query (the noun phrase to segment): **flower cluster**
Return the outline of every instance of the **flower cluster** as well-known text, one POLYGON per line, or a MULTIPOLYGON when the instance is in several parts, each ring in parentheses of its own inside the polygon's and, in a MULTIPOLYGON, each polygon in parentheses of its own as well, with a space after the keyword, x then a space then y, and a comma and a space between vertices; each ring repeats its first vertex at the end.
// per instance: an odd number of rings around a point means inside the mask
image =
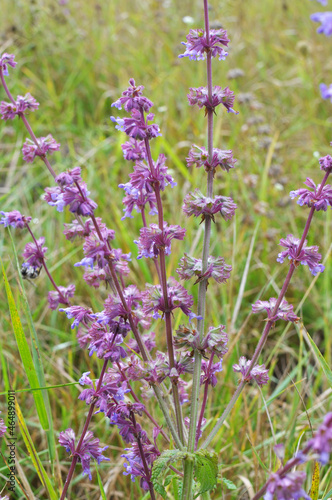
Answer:
POLYGON ((67 452, 71 452, 71 456, 77 456, 79 461, 82 465, 84 475, 88 475, 88 476, 91 481, 92 477, 90 468, 90 464, 91 458, 94 458, 99 465, 102 461, 109 461, 110 459, 105 457, 102 453, 108 446, 101 448, 99 445, 99 439, 94 437, 92 432, 88 430, 85 435, 81 446, 78 451, 75 447, 75 434, 73 429, 69 428, 65 431, 60 432, 59 438, 59 442, 61 446, 65 447, 67 452))
POLYGON ((225 325, 220 325, 216 327, 209 327, 208 333, 204 336, 202 341, 200 340, 200 336, 197 330, 188 327, 182 324, 176 332, 176 336, 174 338, 174 344, 177 348, 185 351, 186 352, 190 350, 194 351, 197 350, 204 356, 208 354, 212 355, 216 355, 219 359, 225 355, 228 350, 227 345, 228 341, 228 337, 225 331, 225 325))
POLYGON ((202 269, 202 259, 198 259, 191 257, 185 253, 183 257, 180 262, 180 267, 176 270, 179 275, 181 279, 187 280, 196 275, 195 285, 196 284, 205 279, 207 280, 212 277, 214 279, 219 283, 225 283, 229 279, 232 268, 230 265, 225 264, 224 258, 220 257, 216 257, 210 256, 208 258, 207 269, 203 274, 202 269))
POLYGON ((233 92, 227 87, 223 89, 219 86, 214 86, 212 90, 212 94, 211 99, 209 98, 208 91, 207 87, 189 88, 190 92, 187 97, 188 97, 188 101, 191 106, 197 105, 200 109, 204 107, 208 110, 214 111, 217 106, 221 104, 226 108, 228 112, 239 114, 233 108, 234 101, 235 97, 233 92))
POLYGON ((314 206, 317 211, 322 210, 326 211, 328 207, 332 208, 332 188, 330 185, 326 185, 320 190, 321 185, 316 185, 312 179, 307 178, 304 184, 313 190, 313 191, 303 188, 290 192, 290 197, 293 199, 297 197, 299 198, 297 203, 301 206, 306 205, 310 207, 314 206))
POLYGON ((37 268, 42 266, 45 260, 45 254, 47 250, 47 247, 44 247, 45 239, 44 237, 40 237, 36 242, 30 242, 26 244, 23 254, 22 254, 26 263, 32 266, 37 268))
POLYGON ((69 298, 73 297, 75 293, 75 285, 72 284, 67 287, 59 286, 58 285, 58 290, 48 292, 48 298, 49 308, 53 310, 56 310, 59 304, 63 304, 67 305, 69 300, 69 298))
POLYGON ((32 140, 27 138, 24 144, 22 149, 23 155, 23 159, 28 163, 32 163, 36 156, 45 157, 47 153, 51 154, 60 149, 60 144, 55 141, 55 140, 50 133, 47 137, 42 137, 37 139, 37 144, 32 140))
POLYGON ((146 227, 140 228, 140 235, 139 239, 134 241, 137 245, 139 250, 138 259, 143 257, 154 258, 158 256, 161 249, 168 255, 171 253, 171 241, 174 239, 183 240, 185 235, 186 229, 173 225, 168 226, 167 222, 164 222, 163 229, 162 231, 158 225, 153 223, 146 227))
POLYGON ((295 238, 292 234, 288 234, 287 238, 280 240, 280 245, 286 248, 286 250, 279 253, 277 260, 278 262, 283 263, 286 257, 296 266, 300 264, 308 266, 312 274, 316 276, 318 272, 324 272, 324 266, 319 263, 321 256, 318 252, 318 246, 307 246, 307 239, 300 248, 300 239, 295 238))
POLYGON ((188 167, 196 166, 196 168, 204 167, 206 171, 215 170, 219 165, 222 170, 227 172, 234 167, 237 160, 233 158, 233 154, 231 150, 222 150, 217 148, 213 148, 212 160, 209 163, 209 156, 207 151, 204 147, 200 147, 194 144, 193 144, 186 159, 188 167))
POLYGON ((271 298, 267 301, 257 300, 252 306, 253 313, 259 313, 265 310, 267 313, 268 320, 274 322, 280 319, 287 321, 293 322, 297 322, 300 318, 296 316, 296 315, 293 311, 293 306, 286 301, 287 300, 283 298, 277 310, 273 315, 277 301, 275 298, 271 298))
POLYGON ((311 19, 312 21, 322 23, 320 24, 322 25, 317 28, 317 33, 322 33, 326 35, 327 36, 331 36, 332 34, 332 12, 319 12, 311 15, 311 19))
POLYGON ((247 357, 241 356, 238 364, 233 364, 233 371, 236 372, 241 373, 244 378, 244 381, 248 382, 253 380, 260 386, 267 384, 269 379, 268 372, 264 365, 255 365, 249 373, 247 373, 248 369, 250 365, 251 361, 245 358, 247 357))
POLYGON ((0 105, 0 112, 2 119, 6 121, 10 119, 14 119, 17 116, 24 114, 29 111, 34 111, 39 108, 39 103, 32 97, 30 93, 28 93, 24 96, 17 96, 17 100, 14 103, 2 101, 0 105))
POLYGON ((234 216, 237 206, 230 197, 221 196, 221 195, 211 198, 203 195, 197 187, 194 192, 189 192, 184 199, 183 208, 184 213, 188 216, 196 216, 194 217, 202 216, 202 221, 204 221, 206 217, 210 217, 215 223, 214 215, 218 213, 226 220, 230 220, 234 216))
POLYGON ((0 57, 0 70, 2 70, 4 75, 9 77, 8 66, 10 66, 14 69, 18 62, 14 61, 15 57, 13 54, 3 53, 0 57))
POLYGON ((208 52, 210 52, 213 58, 218 56, 219 60, 224 60, 228 54, 223 48, 228 46, 229 41, 226 30, 220 29, 211 29, 208 37, 204 30, 200 29, 191 29, 186 38, 188 42, 181 42, 186 48, 184 54, 179 55, 180 58, 187 57, 191 60, 204 60, 208 52))
POLYGON ((19 211, 15 210, 14 211, 8 212, 0 211, 0 213, 2 216, 0 223, 4 225, 4 227, 8 227, 10 226, 14 228, 18 228, 21 229, 25 227, 33 219, 29 216, 26 216, 22 215, 19 211))

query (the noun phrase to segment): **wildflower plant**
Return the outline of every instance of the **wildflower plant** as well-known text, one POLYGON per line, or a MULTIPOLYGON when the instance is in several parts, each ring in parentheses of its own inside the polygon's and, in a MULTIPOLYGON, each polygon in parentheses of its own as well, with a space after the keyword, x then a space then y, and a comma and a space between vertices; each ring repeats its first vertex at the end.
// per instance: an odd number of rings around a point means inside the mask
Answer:
MULTIPOLYGON (((39 112, 39 103, 29 93, 14 99, 6 82, 16 65, 14 54, 3 53, 0 58, 0 78, 8 101, 1 101, 0 110, 3 121, 21 119, 29 135, 22 148, 23 158, 28 164, 41 159, 53 178, 53 184, 45 189, 43 199, 55 213, 68 210, 72 219, 62 231, 69 242, 80 242, 81 254, 74 266, 82 269, 82 277, 96 297, 102 288, 108 292, 101 311, 76 303, 74 283, 57 284, 47 263, 50 243, 32 229, 32 217, 17 210, 1 211, 1 224, 5 227, 27 232, 31 238, 23 252, 25 275, 32 278, 43 269, 50 282, 48 297, 49 308, 66 316, 72 329, 77 329, 77 343, 90 357, 102 359, 102 368, 96 380, 85 371, 78 381, 82 388, 78 399, 88 407, 86 419, 78 429, 58 429, 58 442, 66 451, 71 462, 60 496, 61 500, 68 498, 77 464, 81 465, 83 474, 92 479, 92 463, 108 462, 109 437, 104 435, 102 445, 91 429, 95 414, 103 413, 111 429, 116 428, 123 442, 124 472, 155 500, 159 495, 166 499, 172 486, 182 500, 198 498, 208 499, 220 480, 218 463, 221 459, 211 446, 247 384, 252 383, 260 388, 269 382, 269 369, 264 363, 264 347, 269 334, 279 320, 294 323, 302 321, 286 298, 287 290, 294 274, 301 266, 307 266, 314 277, 325 271, 318 245, 309 245, 309 231, 315 212, 326 211, 332 207, 332 188, 327 182, 332 169, 332 157, 328 155, 318 160, 323 179, 306 178, 306 187, 292 191, 289 196, 309 213, 303 231, 282 237, 277 261, 288 270, 277 297, 259 298, 252 306, 252 312, 264 317, 265 324, 251 360, 242 355, 232 368, 239 380, 233 396, 225 403, 223 412, 208 423, 206 411, 209 397, 220 383, 229 341, 226 324, 210 324, 206 306, 211 281, 226 287, 233 268, 222 255, 213 255, 211 244, 220 224, 224 227, 236 216, 237 204, 231 197, 215 194, 216 172, 232 177, 237 161, 230 149, 220 149, 214 142, 214 118, 220 113, 227 113, 229 120, 236 120, 239 111, 234 109, 235 93, 228 87, 214 86, 212 63, 222 63, 228 55, 229 38, 225 29, 210 27, 208 1, 203 0, 204 27, 189 30, 179 64, 203 64, 206 68, 206 85, 188 89, 188 104, 204 115, 207 126, 206 145, 192 144, 186 159, 188 168, 204 168, 207 188, 194 188, 184 196, 182 210, 186 218, 192 217, 196 224, 203 227, 202 255, 184 253, 176 268, 169 272, 168 260, 174 246, 187 239, 186 229, 164 218, 163 193, 177 185, 167 166, 168 160, 164 154, 155 154, 154 143, 162 133, 153 110, 153 103, 144 93, 143 85, 131 78, 128 86, 112 104, 121 116, 110 116, 110 123, 123 137, 123 161, 130 162, 133 170, 118 187, 124 191, 122 220, 138 217, 142 226, 133 239, 136 246, 135 257, 114 246, 117 234, 102 220, 102 209, 92 197, 79 165, 62 172, 55 172, 48 158, 61 147, 51 134, 37 139, 26 117, 32 112, 39 112), (156 282, 137 285, 131 282, 131 258, 147 261, 155 270, 156 282), (148 403, 153 396, 164 419, 160 421, 148 403), (158 327, 164 332, 164 342, 152 331, 158 327), (188 290, 189 286, 197 288, 197 302, 188 290), (179 311, 185 319, 183 324, 176 324, 179 311)), ((276 447, 279 467, 270 470, 265 483, 253 498, 278 499, 311 498, 305 489, 306 471, 293 469, 310 461, 328 465, 332 446, 332 413, 327 413, 323 422, 308 441, 287 462, 276 447)), ((319 33, 331 34, 329 13, 317 13, 311 18, 322 23, 319 33)), ((330 89, 323 83, 320 88, 324 99, 331 99, 330 89)), ((6 426, 0 418, 0 437, 6 434, 6 426)))

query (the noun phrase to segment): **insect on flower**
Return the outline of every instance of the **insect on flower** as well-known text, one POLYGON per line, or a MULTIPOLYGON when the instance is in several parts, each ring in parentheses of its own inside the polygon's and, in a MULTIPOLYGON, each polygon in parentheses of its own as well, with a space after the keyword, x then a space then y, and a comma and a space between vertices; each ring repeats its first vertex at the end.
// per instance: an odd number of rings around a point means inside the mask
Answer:
POLYGON ((43 266, 37 267, 35 267, 27 263, 22 263, 21 270, 21 275, 23 279, 32 280, 32 279, 36 279, 39 275, 41 271, 42 267, 43 266))

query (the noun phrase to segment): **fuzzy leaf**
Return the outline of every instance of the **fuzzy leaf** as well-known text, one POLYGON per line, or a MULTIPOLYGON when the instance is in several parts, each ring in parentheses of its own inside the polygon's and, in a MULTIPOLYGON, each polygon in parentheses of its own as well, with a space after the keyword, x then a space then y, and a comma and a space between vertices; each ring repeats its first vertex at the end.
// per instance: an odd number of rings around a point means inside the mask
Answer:
MULTIPOLYGON (((167 493, 162 483, 163 477, 170 464, 185 459, 188 454, 186 452, 182 452, 178 450, 166 450, 161 454, 159 458, 154 461, 153 466, 151 477, 154 489, 163 497, 161 498, 167 499, 167 493)), ((170 483, 166 481, 167 482, 166 486, 170 483)))
POLYGON ((225 478, 222 478, 222 481, 227 488, 227 489, 232 490, 237 489, 237 486, 231 481, 225 478))
POLYGON ((203 493, 207 492, 211 490, 215 487, 217 483, 218 469, 218 458, 216 452, 209 452, 206 450, 200 450, 194 453, 195 461, 195 468, 194 472, 197 483, 197 489, 196 494, 194 498, 196 498, 203 493))

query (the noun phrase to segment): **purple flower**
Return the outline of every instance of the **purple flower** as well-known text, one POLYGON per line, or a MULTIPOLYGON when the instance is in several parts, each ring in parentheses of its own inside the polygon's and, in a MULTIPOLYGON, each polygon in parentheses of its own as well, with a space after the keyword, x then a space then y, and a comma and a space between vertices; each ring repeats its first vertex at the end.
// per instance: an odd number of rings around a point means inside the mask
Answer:
POLYGON ((91 458, 94 458, 99 465, 101 461, 109 461, 110 459, 102 455, 103 451, 109 447, 107 446, 101 448, 99 445, 99 439, 94 437, 92 431, 87 431, 85 435, 81 446, 79 451, 75 451, 75 435, 74 430, 70 428, 65 431, 60 432, 59 438, 59 442, 61 446, 65 447, 66 451, 71 453, 72 456, 77 455, 79 461, 82 465, 84 476, 86 473, 91 481, 92 477, 90 469, 90 464, 91 458))
POLYGON ((321 96, 324 99, 330 99, 332 103, 332 84, 327 87, 327 85, 323 83, 318 87, 320 88, 321 96))
MULTIPOLYGON (((178 283, 175 279, 171 277, 168 282, 167 288, 168 294, 168 310, 171 311, 179 307, 190 319, 197 317, 190 309, 193 305, 193 300, 192 296, 188 294, 187 290, 178 283)), ((142 294, 143 312, 147 314, 153 313, 153 318, 159 318, 161 317, 158 311, 160 311, 164 314, 166 310, 163 293, 160 285, 148 285, 146 290, 142 294)))
POLYGON ((202 372, 200 379, 200 384, 202 385, 206 383, 207 383, 213 387, 215 387, 217 383, 217 378, 215 374, 222 371, 222 362, 221 360, 218 362, 214 364, 209 368, 209 363, 204 360, 202 360, 202 364, 201 368, 202 372))
POLYGON ((232 268, 231 266, 227 265, 222 257, 218 257, 208 256, 208 262, 206 271, 202 274, 202 259, 198 259, 191 257, 185 253, 183 258, 180 261, 180 267, 176 270, 179 275, 182 279, 187 280, 191 278, 192 276, 196 276, 196 280, 194 284, 196 284, 205 279, 213 278, 219 283, 225 283, 229 279, 232 268))
POLYGON ((255 365, 249 374, 247 374, 247 371, 251 362, 245 358, 247 357, 241 356, 238 364, 233 364, 233 371, 238 372, 242 374, 246 383, 250 381, 255 380, 258 385, 261 386, 267 384, 268 380, 269 380, 268 371, 265 367, 265 365, 255 365))
POLYGON ((26 139, 22 149, 23 155, 24 160, 29 163, 33 162, 34 158, 38 156, 44 157, 48 153, 52 154, 54 151, 58 151, 60 148, 60 144, 57 143, 50 133, 47 137, 42 137, 37 139, 38 147, 31 139, 26 139))
POLYGON ((73 186, 67 186, 64 191, 63 196, 63 201, 65 206, 69 205, 70 212, 75 213, 84 217, 91 216, 98 205, 91 199, 87 196, 91 193, 87 190, 85 182, 81 182, 77 185, 73 186))
MULTIPOLYGON (((131 475, 131 479, 134 483, 136 477, 140 478, 140 485, 146 492, 149 488, 150 474, 147 478, 143 463, 141 457, 139 448, 137 443, 134 443, 131 448, 125 448, 126 453, 120 456, 125 458, 126 462, 124 464, 125 469, 124 475, 131 475)), ((159 453, 155 446, 147 442, 147 437, 141 440, 141 446, 142 444, 145 460, 151 472, 152 469, 152 465, 154 461, 159 455, 159 453)))
POLYGON ((230 197, 221 196, 221 195, 212 198, 205 196, 197 187, 194 192, 195 193, 190 192, 185 196, 182 208, 187 217, 192 215, 196 217, 201 215, 203 222, 207 216, 212 218, 213 222, 215 222, 213 214, 220 213, 225 220, 230 220, 234 216, 237 206, 230 197))
POLYGON ((66 306, 69 302, 69 298, 73 297, 75 292, 75 285, 72 284, 67 287, 59 286, 58 287, 59 291, 55 290, 56 291, 49 291, 48 296, 49 308, 53 310, 56 310, 59 304, 66 304, 66 306))
POLYGON ((323 423, 319 427, 317 431, 314 436, 308 443, 311 447, 318 455, 318 459, 321 464, 325 465, 329 462, 329 458, 332 448, 332 411, 324 417, 323 423))
POLYGON ((320 169, 326 172, 329 172, 329 174, 332 170, 332 157, 329 155, 326 156, 319 159, 320 167, 320 169))
POLYGON ((206 54, 211 52, 212 57, 219 57, 219 60, 224 60, 228 54, 222 46, 227 47, 229 40, 227 37, 227 32, 222 29, 211 29, 209 32, 209 41, 207 41, 206 31, 200 29, 191 29, 186 38, 188 42, 181 42, 186 48, 186 52, 178 57, 189 57, 190 60, 202 60, 206 59, 206 54))
POLYGON ((278 474, 274 473, 270 476, 266 492, 264 496, 264 500, 272 500, 275 498, 278 500, 298 500, 302 498, 310 500, 310 496, 306 494, 305 490, 303 488, 303 483, 306 478, 306 473, 303 471, 297 471, 295 472, 290 472, 281 477, 278 474))
POLYGON ((0 111, 3 120, 14 119, 15 116, 25 114, 26 111, 34 111, 39 108, 39 103, 32 97, 30 93, 28 93, 24 96, 18 96, 16 101, 14 105, 14 103, 2 101, 0 105, 0 111))
POLYGON ((5 424, 3 419, 1 417, 0 420, 0 438, 4 436, 6 432, 7 428, 7 426, 5 424))
POLYGON ((310 16, 312 21, 321 23, 321 26, 317 29, 317 33, 323 33, 327 36, 331 36, 332 34, 332 12, 320 12, 313 14, 310 16))
POLYGON ((131 118, 126 117, 122 119, 123 118, 116 118, 112 116, 110 117, 113 122, 117 124, 115 128, 126 133, 129 136, 136 140, 151 139, 156 137, 161 136, 160 130, 158 124, 150 124, 149 126, 147 122, 154 120, 154 114, 150 113, 146 115, 146 119, 141 112, 136 109, 132 109, 131 114, 131 118))
POLYGON ((221 104, 224 105, 228 112, 238 114, 238 112, 234 111, 233 108, 234 99, 235 97, 233 92, 227 87, 223 89, 219 86, 214 86, 212 92, 212 101, 210 102, 208 95, 208 91, 207 87, 190 88, 190 92, 187 97, 188 97, 189 104, 193 106, 197 104, 200 109, 205 106, 207 110, 208 109, 214 111, 217 106, 221 104))
POLYGON ((123 92, 122 91, 122 96, 117 101, 113 102, 111 106, 121 110, 123 106, 126 111, 129 112, 133 109, 136 109, 140 111, 144 110, 146 113, 154 104, 148 99, 141 94, 145 86, 135 86, 135 81, 132 77, 129 81, 130 87, 123 92))
POLYGON ((3 53, 0 58, 0 68, 2 69, 5 76, 9 76, 8 69, 8 65, 15 69, 16 64, 18 63, 14 61, 15 55, 6 53, 3 53))
POLYGON ((217 355, 220 360, 228 350, 227 345, 228 341, 228 337, 225 331, 225 325, 220 325, 216 327, 209 327, 208 332, 201 342, 200 336, 197 330, 181 325, 177 331, 176 329, 176 335, 174 338, 174 344, 176 348, 186 351, 193 350, 198 350, 205 358, 207 352, 211 355, 217 355))
POLYGON ((308 265, 311 272, 315 277, 318 272, 323 272, 325 268, 322 264, 318 264, 321 258, 321 254, 318 253, 318 247, 316 246, 307 247, 307 240, 305 240, 301 250, 299 250, 300 239, 295 238, 292 234, 288 234, 287 238, 280 240, 280 245, 288 249, 278 254, 277 262, 283 263, 285 258, 288 257, 296 267, 301 263, 303 265, 308 265))
POLYGON ((8 212, 0 211, 0 213, 2 216, 1 221, 0 219, 0 224, 3 224, 5 228, 6 227, 10 226, 14 228, 18 228, 21 229, 25 227, 25 225, 29 223, 32 219, 30 216, 26 216, 22 215, 19 211, 15 210, 14 211, 8 212))
MULTIPOLYGON (((67 240, 73 241, 76 237, 83 238, 95 233, 95 227, 92 219, 89 218, 84 221, 83 226, 80 221, 74 219, 71 224, 64 224, 65 228, 64 233, 67 240)), ((97 223, 104 240, 108 240, 110 241, 115 238, 115 234, 114 230, 108 229, 105 223, 103 223, 101 218, 97 217, 95 219, 97 223)), ((50 187, 46 189, 51 189, 50 187)))
POLYGON ((79 167, 74 167, 73 169, 65 172, 60 173, 55 179, 56 183, 63 187, 72 185, 75 182, 80 182, 81 180, 81 168, 79 167))
POLYGON ((123 220, 127 217, 133 218, 132 213, 134 207, 139 214, 142 210, 144 210, 146 204, 149 204, 150 210, 150 215, 156 215, 157 213, 155 192, 147 192, 144 188, 141 190, 132 187, 130 183, 127 183, 127 185, 121 184, 118 186, 126 190, 127 194, 123 199, 123 204, 126 206, 123 210, 126 214, 120 219, 123 220))
POLYGON ((186 159, 188 168, 189 167, 196 165, 196 169, 204 165, 205 171, 215 170, 219 165, 223 170, 228 172, 232 167, 233 169, 237 160, 233 158, 232 151, 230 150, 222 150, 215 148, 213 150, 213 154, 211 163, 209 163, 209 156, 207 151, 204 147, 200 147, 194 144, 193 144, 186 159))
POLYGON ((147 257, 154 258, 158 256, 161 249, 168 255, 171 253, 171 243, 172 239, 184 240, 186 229, 173 225, 168 226, 167 222, 164 222, 163 232, 156 223, 151 224, 147 227, 140 228, 140 235, 139 239, 134 241, 138 247, 139 253, 137 258, 147 257))
POLYGON ((72 329, 79 325, 81 323, 82 325, 87 327, 94 319, 94 316, 91 309, 87 309, 81 306, 70 306, 72 307, 64 308, 60 308, 59 311, 67 313, 66 314, 68 319, 70 319, 74 318, 74 322, 73 322, 71 327, 72 329))
POLYGON ((24 251, 22 254, 26 263, 34 267, 41 267, 45 259, 45 254, 47 250, 47 247, 43 247, 46 238, 42 237, 37 240, 37 244, 34 242, 30 242, 26 244, 24 251))
POLYGON ((108 263, 108 259, 107 259, 110 255, 111 251, 110 251, 106 241, 102 241, 97 237, 93 234, 85 238, 85 242, 83 246, 83 249, 85 257, 84 261, 89 261, 88 263, 86 262, 85 264, 79 263, 81 265, 90 265, 92 270, 94 264, 101 268, 105 267, 108 263))
POLYGON ((310 207, 314 206, 317 211, 322 210, 326 211, 328 206, 332 207, 332 187, 329 185, 325 185, 322 190, 320 194, 318 194, 320 188, 320 184, 316 186, 313 180, 309 178, 303 183, 312 189, 313 191, 303 188, 290 192, 290 197, 293 199, 299 197, 298 201, 297 203, 301 206, 306 205, 310 207))
POLYGON ((296 316, 293 310, 293 305, 289 304, 285 299, 282 299, 281 303, 278 308, 277 312, 274 315, 272 314, 276 304, 277 299, 271 297, 268 301, 264 301, 258 300, 252 305, 252 309, 253 313, 259 313, 265 310, 267 314, 269 320, 274 322, 278 320, 278 319, 282 319, 286 321, 297 322, 300 318, 296 316))
POLYGON ((153 171, 151 171, 148 165, 143 162, 137 161, 134 166, 134 173, 129 174, 131 181, 126 184, 120 184, 119 187, 121 187, 125 190, 127 194, 131 194, 134 188, 141 192, 151 193, 154 191, 154 187, 158 185, 162 192, 169 183, 173 188, 176 184, 170 174, 167 174, 167 166, 165 165, 166 157, 161 153, 158 158, 157 162, 153 162, 153 171))
POLYGON ((146 158, 146 151, 144 141, 138 141, 130 136, 129 141, 128 141, 121 145, 121 147, 123 151, 124 158, 129 161, 145 160, 146 158))

